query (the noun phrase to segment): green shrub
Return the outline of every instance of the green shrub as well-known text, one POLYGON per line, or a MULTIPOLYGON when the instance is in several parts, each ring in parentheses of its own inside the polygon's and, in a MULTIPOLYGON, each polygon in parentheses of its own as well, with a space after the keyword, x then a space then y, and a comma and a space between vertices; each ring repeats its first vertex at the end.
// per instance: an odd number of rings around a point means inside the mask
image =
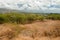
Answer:
POLYGON ((45 17, 40 15, 40 16, 37 17, 37 20, 44 21, 45 17))
POLYGON ((0 17, 0 24, 5 23, 6 20, 4 15, 1 14, 0 17))
POLYGON ((4 23, 5 21, 6 20, 2 17, 0 17, 0 24, 4 23))
POLYGON ((34 14, 28 14, 30 15, 26 15, 28 23, 29 22, 37 21, 36 20, 36 15, 34 14))
POLYGON ((16 17, 16 23, 22 23, 22 24, 26 22, 26 17, 24 16, 18 16, 20 17, 16 17))

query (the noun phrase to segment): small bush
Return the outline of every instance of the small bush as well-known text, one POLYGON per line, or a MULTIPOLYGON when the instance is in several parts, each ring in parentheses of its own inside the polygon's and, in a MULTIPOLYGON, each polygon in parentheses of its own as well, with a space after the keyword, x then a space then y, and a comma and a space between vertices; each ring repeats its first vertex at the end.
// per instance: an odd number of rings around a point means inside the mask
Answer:
POLYGON ((35 18, 31 16, 28 16, 27 19, 28 22, 32 22, 35 21, 35 18))
POLYGON ((43 21, 44 21, 45 17, 44 19, 44 16, 40 16, 39 15, 38 20, 43 21))
POLYGON ((1 24, 5 22, 5 18, 2 16, 0 16, 0 24, 1 24))

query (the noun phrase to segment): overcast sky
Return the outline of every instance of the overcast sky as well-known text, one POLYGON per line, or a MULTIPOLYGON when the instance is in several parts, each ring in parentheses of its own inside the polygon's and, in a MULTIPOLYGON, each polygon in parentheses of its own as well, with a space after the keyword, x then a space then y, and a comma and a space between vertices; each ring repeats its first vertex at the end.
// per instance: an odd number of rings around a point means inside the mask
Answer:
POLYGON ((11 8, 11 9, 20 9, 20 10, 28 9, 28 10, 39 10, 42 9, 42 10, 50 10, 55 12, 56 11, 56 12, 59 12, 60 11, 60 0, 0 0, 0 7, 7 7, 7 8, 11 8), (20 4, 24 4, 23 6, 21 5, 20 4), (19 4, 18 6, 16 4, 19 4), (9 6, 8 4, 10 4, 9 6), (27 4, 29 4, 29 6, 27 4), (9 3, 7 4, 7 3, 9 3), (20 6, 18 7, 18 6, 20 6), (3 6, 2 6, 3 5, 3 6))

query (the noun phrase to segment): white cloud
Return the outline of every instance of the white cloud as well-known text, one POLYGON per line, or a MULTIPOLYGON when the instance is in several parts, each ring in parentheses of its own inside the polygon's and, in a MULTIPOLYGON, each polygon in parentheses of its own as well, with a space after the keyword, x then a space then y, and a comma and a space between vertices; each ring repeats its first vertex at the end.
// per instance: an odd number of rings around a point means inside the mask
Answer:
POLYGON ((32 10, 47 10, 45 9, 52 10, 56 10, 54 9, 59 10, 60 8, 58 7, 60 4, 60 0, 0 0, 0 8, 3 7, 14 9, 25 10, 25 9, 32 10), (19 7, 18 8, 17 4, 22 4, 24 6, 19 7), (52 6, 51 7, 51 5, 52 5, 52 6))

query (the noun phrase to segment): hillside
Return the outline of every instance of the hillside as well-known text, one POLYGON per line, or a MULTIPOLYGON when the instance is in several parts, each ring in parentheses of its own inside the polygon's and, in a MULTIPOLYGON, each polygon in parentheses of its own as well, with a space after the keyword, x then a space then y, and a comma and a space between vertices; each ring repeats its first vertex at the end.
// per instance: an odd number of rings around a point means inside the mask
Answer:
POLYGON ((24 13, 14 12, 6 13, 8 12, 4 13, 0 13, 0 40, 59 40, 60 38, 60 14, 56 13, 47 14, 43 14, 39 13, 41 14, 37 13, 26 13, 22 12, 24 13))

